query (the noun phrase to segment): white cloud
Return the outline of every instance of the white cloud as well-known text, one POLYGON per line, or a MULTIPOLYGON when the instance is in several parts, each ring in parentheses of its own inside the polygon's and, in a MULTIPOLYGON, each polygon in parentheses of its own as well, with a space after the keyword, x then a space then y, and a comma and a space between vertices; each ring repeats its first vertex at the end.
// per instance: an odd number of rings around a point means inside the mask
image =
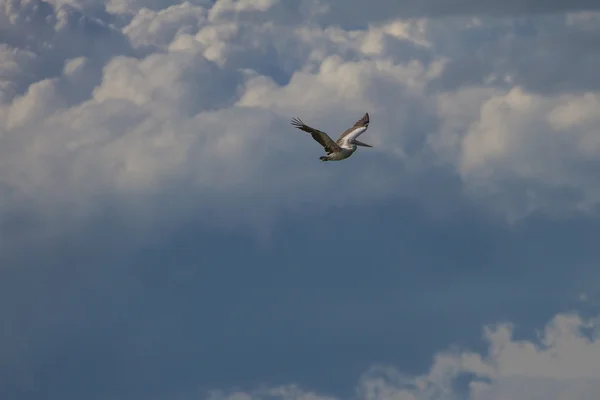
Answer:
POLYGON ((176 36, 187 33, 194 33, 198 31, 199 27, 205 24, 207 11, 204 7, 195 6, 187 2, 183 3, 177 4, 158 11, 154 11, 147 9, 142 9, 135 15, 127 26, 123 29, 123 33, 127 35, 135 47, 138 48, 145 46, 165 47, 169 45, 176 36))
POLYGON ((29 51, 11 48, 3 43, 0 47, 0 104, 9 102, 22 88, 27 86, 28 77, 32 75, 32 67, 35 65, 36 57, 35 53, 29 51))
POLYGON ((563 209, 571 207, 586 209, 595 205, 599 199, 598 186, 594 184, 600 148, 596 133, 600 120, 596 112, 600 104, 598 92, 573 95, 542 96, 525 92, 518 86, 505 93, 499 93, 489 98, 482 104, 479 119, 471 124, 461 142, 459 169, 463 177, 468 184, 490 192, 509 192, 511 183, 523 183, 532 185, 530 193, 535 197, 529 207, 558 207, 563 209), (563 199, 558 203, 550 203, 557 199, 541 196, 533 189, 538 185, 542 185, 548 190, 568 190, 576 193, 574 198, 563 199))
MULTIPOLYGON (((593 208, 600 199, 595 176, 598 154, 597 90, 581 91, 582 82, 598 75, 593 68, 566 80, 558 91, 537 91, 529 82, 510 45, 525 42, 523 50, 540 51, 539 42, 563 32, 576 40, 569 44, 569 55, 585 54, 598 35, 593 13, 535 18, 533 34, 517 20, 494 20, 489 18, 399 19, 358 30, 319 26, 304 13, 277 1, 163 4, 110 6, 105 21, 67 4, 7 1, 1 15, 8 38, 0 48, 2 101, 0 112, 2 134, 0 182, 22 201, 34 201, 45 213, 62 204, 85 215, 110 199, 129 212, 132 207, 158 219, 165 195, 177 191, 171 211, 182 217, 187 213, 255 221, 310 204, 318 210, 339 203, 367 202, 394 196, 433 197, 421 188, 425 183, 448 178, 433 171, 437 168, 462 179, 464 192, 485 206, 517 218, 542 207, 560 211, 593 208), (346 162, 332 165, 315 162, 321 150, 313 140, 289 126, 289 119, 295 115, 335 136, 368 110, 373 120, 365 140, 377 147, 363 150, 346 162), (471 68, 486 79, 470 81, 455 72, 471 68), (463 56, 482 53, 478 65, 463 56), (484 50, 491 43, 496 54, 484 50), (112 25, 111 18, 126 22, 112 25)), ((577 63, 563 62, 565 45, 548 49, 563 76, 577 63)), ((543 73, 549 64, 534 64, 543 73)), ((439 204, 448 203, 438 192, 439 204)), ((13 200, 2 207, 9 210, 13 200)))
MULTIPOLYGON (((526 400, 534 399, 557 400, 592 400, 600 397, 600 318, 584 320, 576 314, 557 314, 535 340, 517 340, 513 334, 514 328, 510 323, 486 327, 484 331, 488 349, 484 354, 456 349, 437 353, 428 372, 418 377, 404 374, 392 366, 377 366, 366 372, 360 379, 356 388, 355 399, 364 400, 526 400)), ((330 400, 335 398, 304 390, 297 386, 292 385, 273 388, 264 388, 245 392, 241 391, 231 392, 215 391, 208 397, 212 400, 225 400, 243 399, 258 400, 273 398, 285 400, 314 399, 330 400)))
POLYGON ((13 98, 26 92, 28 86, 45 79, 57 78, 64 74, 64 81, 60 89, 61 95, 67 103, 76 103, 89 97, 92 88, 98 84, 103 66, 110 58, 122 54, 131 54, 131 49, 125 35, 109 22, 102 20, 66 4, 59 8, 40 0, 21 1, 12 0, 0 3, 0 51, 0 87, 4 89, 0 95, 0 104, 7 105, 13 98), (76 81, 69 81, 76 69, 80 79, 76 81), (74 69, 73 60, 86 60, 74 69), (68 63, 72 63, 69 69, 63 70, 68 63))

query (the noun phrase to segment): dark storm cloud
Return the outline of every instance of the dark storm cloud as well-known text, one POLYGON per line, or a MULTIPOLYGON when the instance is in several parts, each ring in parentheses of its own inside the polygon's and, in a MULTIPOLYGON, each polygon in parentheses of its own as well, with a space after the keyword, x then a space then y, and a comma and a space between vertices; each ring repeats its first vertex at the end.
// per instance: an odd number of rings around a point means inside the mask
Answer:
POLYGON ((453 344, 480 350, 481 325, 506 320, 519 324, 519 336, 531 337, 536 329, 558 310, 569 307, 580 292, 592 289, 599 276, 591 260, 600 256, 591 238, 598 234, 599 222, 579 220, 559 223, 533 218, 511 229, 490 225, 471 209, 453 217, 452 222, 434 222, 423 217, 413 205, 395 202, 372 209, 346 209, 301 221, 293 217, 281 224, 269 246, 259 248, 244 234, 219 235, 191 226, 157 238, 156 244, 128 252, 116 244, 106 245, 102 237, 120 238, 114 228, 104 223, 90 227, 90 233, 32 257, 24 257, 10 269, 2 269, 2 312, 5 329, 0 346, 2 376, 13 377, 0 386, 2 397, 37 400, 42 398, 139 399, 162 394, 228 387, 253 387, 259 382, 275 385, 293 383, 345 396, 358 376, 376 362, 392 363, 410 374, 422 372, 430 363, 430 354, 453 344), (329 225, 334 223, 339 229, 332 235, 329 225))

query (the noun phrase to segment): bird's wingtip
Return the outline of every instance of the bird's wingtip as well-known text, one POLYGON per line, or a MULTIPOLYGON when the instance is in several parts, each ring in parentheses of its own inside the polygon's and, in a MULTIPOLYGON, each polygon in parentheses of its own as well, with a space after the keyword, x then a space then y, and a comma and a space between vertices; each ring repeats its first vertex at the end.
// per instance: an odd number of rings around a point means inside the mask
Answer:
POLYGON ((294 126, 298 128, 300 128, 304 126, 305 125, 303 121, 299 118, 293 117, 295 118, 292 118, 290 123, 294 126))

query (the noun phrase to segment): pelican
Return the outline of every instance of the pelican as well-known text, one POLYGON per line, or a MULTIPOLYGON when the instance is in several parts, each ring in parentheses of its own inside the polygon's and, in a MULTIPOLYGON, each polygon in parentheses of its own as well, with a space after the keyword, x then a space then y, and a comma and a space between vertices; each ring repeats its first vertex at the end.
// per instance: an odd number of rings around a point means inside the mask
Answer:
POLYGON ((305 124, 298 118, 293 118, 290 124, 301 130, 310 133, 315 140, 323 146, 327 154, 326 156, 321 156, 320 161, 338 161, 343 160, 351 156, 356 151, 357 146, 370 147, 374 147, 356 140, 356 138, 367 130, 369 123, 369 116, 366 112, 363 117, 359 120, 350 128, 343 132, 335 142, 324 132, 313 128, 305 124))

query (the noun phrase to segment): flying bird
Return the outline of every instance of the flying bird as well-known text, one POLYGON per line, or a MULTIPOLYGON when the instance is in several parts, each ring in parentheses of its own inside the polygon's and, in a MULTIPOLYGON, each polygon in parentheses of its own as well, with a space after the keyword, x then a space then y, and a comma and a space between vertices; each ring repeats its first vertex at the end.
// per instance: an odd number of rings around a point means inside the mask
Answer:
POLYGON ((356 138, 367 130, 369 123, 369 116, 366 112, 363 117, 359 120, 350 128, 343 132, 337 140, 333 141, 326 133, 311 127, 305 124, 298 118, 293 118, 290 124, 301 130, 310 133, 315 140, 322 145, 328 155, 319 157, 321 161, 339 161, 350 157, 356 151, 357 146, 370 147, 374 147, 359 141, 356 138))

